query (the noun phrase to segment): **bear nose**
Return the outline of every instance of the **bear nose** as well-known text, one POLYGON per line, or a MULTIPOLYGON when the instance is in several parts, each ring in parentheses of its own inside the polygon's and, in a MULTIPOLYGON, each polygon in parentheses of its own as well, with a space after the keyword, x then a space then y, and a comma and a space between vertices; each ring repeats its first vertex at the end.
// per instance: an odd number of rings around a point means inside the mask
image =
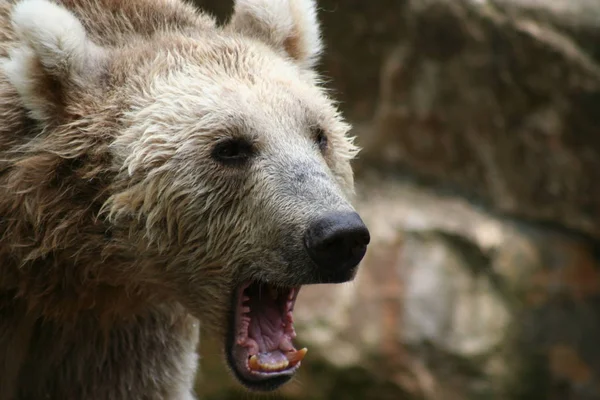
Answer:
POLYGON ((336 213, 327 215, 311 223, 305 234, 305 246, 309 255, 318 267, 332 270, 336 272, 341 272, 353 269, 363 258, 370 240, 370 233, 360 217, 356 212, 349 213, 336 213))

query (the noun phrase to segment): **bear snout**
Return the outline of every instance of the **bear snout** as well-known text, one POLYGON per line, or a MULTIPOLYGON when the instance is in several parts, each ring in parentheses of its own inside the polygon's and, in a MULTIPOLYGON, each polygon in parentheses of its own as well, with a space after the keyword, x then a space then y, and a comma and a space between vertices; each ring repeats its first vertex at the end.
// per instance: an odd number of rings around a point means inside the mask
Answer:
POLYGON ((351 279, 355 268, 363 258, 366 253, 367 247, 370 241, 370 232, 360 217, 356 212, 335 212, 321 217, 311 223, 305 233, 304 242, 307 253, 320 270, 320 275, 330 276, 330 280, 342 282, 351 279))

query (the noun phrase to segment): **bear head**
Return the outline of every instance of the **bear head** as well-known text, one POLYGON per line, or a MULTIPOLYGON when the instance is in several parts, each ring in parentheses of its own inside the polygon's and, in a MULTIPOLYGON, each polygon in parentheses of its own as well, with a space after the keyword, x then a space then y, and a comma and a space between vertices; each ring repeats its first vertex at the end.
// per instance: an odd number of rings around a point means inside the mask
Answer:
MULTIPOLYGON (((135 260, 138 272, 129 274, 129 279, 148 285, 183 304, 203 325, 222 337, 227 360, 236 377, 249 389, 270 390, 291 379, 306 351, 294 349, 293 306, 302 285, 352 281, 369 242, 368 230, 352 206, 353 178, 350 162, 358 150, 348 133, 350 128, 323 86, 314 68, 322 47, 314 0, 237 0, 231 20, 219 28, 199 18, 177 27, 150 21, 154 26, 145 30, 115 22, 114 32, 94 24, 94 14, 86 15, 86 9, 102 2, 81 0, 82 7, 69 9, 47 0, 25 0, 16 5, 11 16, 17 43, 1 67, 33 121, 63 146, 52 151, 66 158, 85 149, 103 153, 95 158, 96 170, 101 170, 106 183, 95 197, 103 202, 95 216, 110 230, 107 247, 118 248, 124 258, 135 260)), ((94 11, 100 20, 105 12, 100 8, 94 11)))

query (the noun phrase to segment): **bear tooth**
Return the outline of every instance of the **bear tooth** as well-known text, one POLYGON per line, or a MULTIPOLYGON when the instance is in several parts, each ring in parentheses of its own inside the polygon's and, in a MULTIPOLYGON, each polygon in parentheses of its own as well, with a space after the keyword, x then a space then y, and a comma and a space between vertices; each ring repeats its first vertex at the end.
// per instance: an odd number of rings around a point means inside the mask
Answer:
POLYGON ((260 364, 260 366, 263 370, 270 371, 276 371, 285 369, 289 364, 289 361, 285 360, 275 364, 260 364))
POLYGON ((254 371, 258 371, 261 369, 261 365, 259 363, 258 358, 256 355, 252 355, 248 361, 248 366, 250 370, 254 371))
POLYGON ((257 355, 252 355, 248 360, 248 366, 251 371, 265 371, 270 372, 283 370, 288 367, 290 362, 286 359, 279 362, 271 364, 267 363, 261 363, 257 355))
POLYGON ((303 348, 303 349, 293 352, 286 353, 286 357, 290 363, 296 363, 302 361, 307 353, 307 348, 303 348))

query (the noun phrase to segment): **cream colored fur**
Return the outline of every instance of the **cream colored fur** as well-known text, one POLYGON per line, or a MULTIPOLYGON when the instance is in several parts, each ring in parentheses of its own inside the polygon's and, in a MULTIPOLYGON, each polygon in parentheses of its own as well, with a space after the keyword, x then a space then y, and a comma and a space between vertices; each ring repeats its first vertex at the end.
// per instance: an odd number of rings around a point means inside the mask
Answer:
POLYGON ((100 61, 101 49, 88 39, 84 28, 81 23, 72 13, 56 4, 46 0, 25 0, 18 3, 12 11, 12 27, 22 45, 11 50, 9 58, 2 62, 1 68, 20 95, 22 100, 26 105, 35 119, 44 120, 52 117, 52 110, 47 109, 44 103, 45 99, 39 97, 39 63, 43 66, 44 70, 56 77, 70 81, 72 85, 94 76, 94 65, 100 61))
POLYGON ((316 11, 316 0, 240 0, 235 3, 235 11, 231 23, 233 29, 271 44, 275 48, 287 53, 304 68, 312 68, 322 50, 322 44, 316 11))
POLYGON ((81 70, 85 64, 89 45, 85 30, 80 21, 66 9, 46 0, 24 0, 16 5, 12 13, 12 22, 14 30, 22 42, 31 46, 45 68, 49 70, 57 70, 64 66, 81 70))

